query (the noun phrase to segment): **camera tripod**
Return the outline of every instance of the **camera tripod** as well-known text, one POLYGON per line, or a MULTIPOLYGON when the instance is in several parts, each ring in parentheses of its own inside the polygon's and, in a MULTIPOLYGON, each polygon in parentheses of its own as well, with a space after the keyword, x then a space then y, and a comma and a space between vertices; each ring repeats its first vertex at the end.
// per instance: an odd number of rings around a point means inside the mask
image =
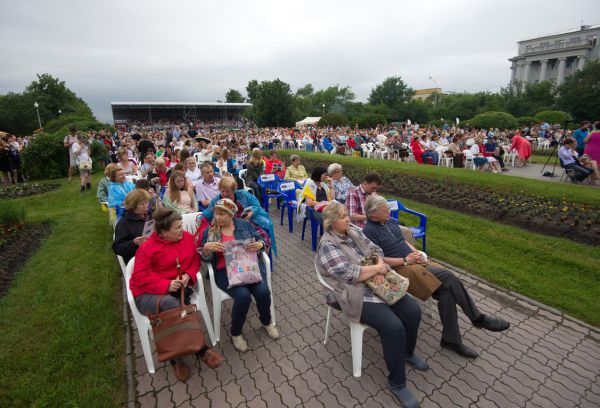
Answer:
POLYGON ((554 146, 551 153, 546 162, 542 168, 540 172, 543 176, 550 177, 555 177, 555 168, 558 161, 558 155, 554 155, 557 149, 563 142, 565 138, 565 133, 563 133, 558 141, 554 146), (553 171, 544 173, 544 171, 549 162, 554 156, 554 162, 552 166, 552 170, 553 171))

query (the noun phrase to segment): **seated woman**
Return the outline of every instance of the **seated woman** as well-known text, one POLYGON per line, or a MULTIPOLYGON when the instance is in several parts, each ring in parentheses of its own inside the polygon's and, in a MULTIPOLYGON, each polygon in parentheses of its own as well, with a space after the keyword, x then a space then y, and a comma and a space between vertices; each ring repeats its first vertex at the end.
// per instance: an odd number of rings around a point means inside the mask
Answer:
POLYGON ((237 181, 232 177, 222 177, 218 183, 219 193, 210 202, 207 208, 203 211, 203 215, 202 219, 207 221, 208 223, 212 222, 213 216, 213 209, 217 201, 223 198, 227 198, 233 201, 236 205, 238 209, 235 214, 237 218, 242 218, 247 220, 259 227, 258 233, 264 232, 268 236, 274 254, 277 254, 277 250, 273 224, 267 212, 263 209, 258 200, 254 195, 242 189, 238 189, 237 181))
POLYGON ((311 174, 311 178, 307 180, 301 192, 301 196, 298 202, 298 208, 301 212, 301 205, 303 202, 314 210, 313 214, 318 220, 322 222, 322 213, 325 208, 334 197, 333 189, 330 188, 329 184, 331 180, 327 174, 327 170, 322 167, 315 167, 311 174))
POLYGON ((135 175, 137 172, 137 166, 129 160, 129 154, 126 148, 122 148, 118 150, 117 156, 118 158, 118 163, 123 170, 126 176, 131 175, 135 175))
POLYGON ((185 174, 186 178, 190 180, 191 184, 194 189, 201 176, 201 172, 198 166, 194 157, 189 157, 185 160, 186 168, 185 174))
POLYGON ((327 167, 327 172, 332 181, 334 193, 335 200, 343 204, 345 201, 346 195, 349 190, 355 187, 352 183, 347 177, 343 175, 343 170, 341 165, 337 163, 332 163, 327 167))
POLYGON ((127 194, 135 188, 135 185, 131 182, 126 180, 125 172, 117 165, 111 172, 108 194, 108 205, 112 208, 116 208, 117 212, 117 215, 121 216, 124 212, 124 202, 127 194))
POLYGON ((171 175, 169 182, 168 188, 165 193, 163 199, 163 203, 166 208, 172 208, 180 214, 186 214, 196 212, 198 211, 198 204, 192 189, 189 187, 187 179, 182 171, 174 170, 171 175))
POLYGON ((420 164, 423 164, 423 150, 421 145, 419 141, 419 136, 415 135, 412 139, 410 143, 410 147, 412 151, 415 161, 420 164))
POLYGON ((325 232, 321 240, 315 259, 317 269, 324 279, 334 290, 326 295, 327 303, 341 310, 351 322, 366 324, 374 328, 378 331, 382 343, 384 359, 389 372, 388 385, 394 396, 406 407, 418 407, 419 405, 406 386, 405 361, 419 370, 428 370, 428 364, 414 353, 421 316, 420 307, 411 296, 406 295, 390 307, 382 300, 363 282, 373 276, 375 280, 382 281, 389 268, 383 260, 383 253, 380 248, 367 239, 359 229, 351 226, 346 207, 342 204, 333 201, 326 209, 323 214, 325 232), (362 266, 364 258, 369 257, 374 250, 379 254, 379 263, 369 266, 362 266))
POLYGON ((460 146, 460 142, 464 136, 460 134, 456 134, 452 139, 452 142, 448 146, 448 151, 453 159, 453 167, 458 168, 464 168, 464 154, 461 150, 460 146))
POLYGON ((309 177, 304 166, 300 164, 300 157, 295 154, 290 155, 291 165, 287 169, 284 179, 287 180, 296 181, 302 184, 309 177))
POLYGON ((216 160, 215 167, 221 177, 225 175, 230 175, 234 176, 238 174, 239 170, 235 160, 232 156, 228 148, 223 148, 220 152, 218 159, 216 160))
POLYGON ((250 305, 252 296, 255 298, 260 320, 269 336, 273 339, 279 339, 279 333, 276 327, 272 324, 270 308, 271 304, 271 294, 267 283, 265 266, 260 255, 258 260, 262 282, 237 286, 228 289, 229 283, 224 252, 224 242, 236 240, 254 239, 256 241, 245 246, 248 251, 256 252, 266 250, 265 242, 248 221, 234 217, 238 207, 232 200, 225 198, 217 201, 213 206, 214 216, 210 228, 205 230, 202 237, 202 259, 207 262, 211 262, 215 272, 214 276, 216 285, 234 299, 231 327, 230 331, 234 347, 241 352, 247 352, 248 344, 243 336, 242 331, 250 305))
POLYGON ((473 155, 473 160, 476 166, 482 171, 484 171, 489 168, 495 173, 502 173, 502 171, 498 161, 494 157, 486 156, 486 150, 483 144, 483 139, 479 137, 475 138, 475 143, 471 146, 470 150, 473 155))
POLYGON ((247 163, 245 179, 246 185, 252 189, 255 196, 260 200, 262 196, 261 193, 261 189, 258 184, 258 180, 260 176, 264 173, 265 163, 264 163, 261 150, 258 148, 254 148, 252 151, 251 156, 247 163))
MULTIPOLYGON (((183 230, 181 215, 171 209, 161 209, 154 214, 155 230, 149 238, 136 251, 134 270, 130 279, 130 289, 135 299, 135 303, 140 313, 147 315, 156 312, 157 301, 160 305, 160 310, 164 311, 180 307, 180 288, 185 288, 185 303, 189 305, 192 289, 196 284, 196 276, 200 263, 200 258, 193 237, 187 232, 183 230), (178 263, 182 272, 182 278, 178 280, 178 263)), ((211 349, 205 348, 198 352, 201 359, 210 367, 217 367, 222 361, 222 357, 211 349)), ((181 358, 171 361, 176 377, 181 381, 186 381, 190 375, 189 369, 181 358)))
POLYGON ((108 202, 108 192, 110 181, 110 175, 112 171, 118 165, 111 163, 105 167, 104 172, 104 177, 98 182, 97 195, 98 200, 100 203, 104 202, 108 202))
POLYGON ((134 256, 138 248, 147 238, 142 236, 144 226, 148 218, 148 208, 150 196, 147 191, 137 188, 127 194, 125 201, 125 212, 115 227, 115 235, 112 247, 116 255, 122 256, 126 265, 134 256))
POLYGON ((146 191, 149 195, 148 207, 147 212, 147 219, 151 219, 153 213, 158 209, 163 208, 162 203, 158 196, 159 192, 152 186, 150 184, 147 179, 138 179, 135 184, 135 188, 146 191))

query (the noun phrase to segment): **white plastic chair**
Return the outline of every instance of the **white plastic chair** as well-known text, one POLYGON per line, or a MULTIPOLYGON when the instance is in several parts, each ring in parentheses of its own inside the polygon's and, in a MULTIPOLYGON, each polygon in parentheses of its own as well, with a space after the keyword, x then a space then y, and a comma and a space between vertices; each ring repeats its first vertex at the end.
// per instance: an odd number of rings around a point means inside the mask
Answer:
POLYGON ((465 168, 468 168, 469 166, 469 162, 472 166, 472 170, 477 170, 477 166, 476 166, 474 161, 474 157, 473 153, 469 150, 464 150, 463 153, 465 156, 465 168))
MULTIPOLYGON (((137 308, 133 295, 130 289, 130 279, 134 269, 134 265, 135 257, 129 261, 126 268, 124 277, 127 290, 127 298, 138 332, 141 344, 149 373, 155 373, 155 369, 150 342, 151 332, 152 332, 150 322, 147 316, 142 315, 137 308)), ((194 292, 191 298, 191 302, 196 304, 197 309, 201 312, 208 335, 213 346, 216 344, 212 327, 212 322, 209 313, 204 294, 204 289, 200 272, 197 273, 198 286, 194 288, 194 292)))
POLYGON ((516 151, 507 149, 505 152, 503 159, 505 163, 509 163, 509 161, 514 168, 516 157, 516 151))
MULTIPOLYGON (((349 321, 351 339, 353 370, 353 377, 361 377, 362 367, 362 354, 363 338, 364 330, 369 326, 359 323, 349 321)), ((327 318, 325 330, 325 338, 323 343, 327 344, 330 321, 332 307, 328 305, 327 318)), ((315 268, 319 282, 327 289, 333 291, 333 289, 323 278, 319 272, 315 262, 315 268)))
MULTIPOLYGON (((212 263, 207 262, 210 283, 211 287, 213 310, 214 328, 215 342, 220 342, 220 324, 221 318, 222 302, 232 299, 228 294, 219 288, 216 284, 212 263)), ((265 265, 267 282, 271 295, 271 324, 276 325, 274 301, 271 278, 271 264, 268 256, 263 250, 262 255, 262 259, 265 265)), ((199 281, 202 277, 198 277, 199 281)))
POLYGON ((243 169, 239 171, 238 175, 241 180, 242 180, 243 185, 243 189, 247 191, 252 194, 253 194, 253 192, 252 188, 248 187, 246 184, 245 177, 247 170, 248 169, 243 169))
POLYGON ((198 216, 202 216, 202 212, 193 212, 195 213, 191 213, 182 215, 183 227, 184 230, 188 232, 193 236, 197 231, 198 226, 197 219, 198 221, 198 216))
POLYGON ((439 166, 449 167, 452 168, 453 166, 453 158, 447 157, 444 156, 443 153, 439 156, 438 165, 439 166))
POLYGON ((194 154, 194 158, 195 158, 198 165, 199 165, 206 161, 211 161, 212 159, 212 155, 208 153, 197 152, 194 154))
POLYGON ((367 149, 366 153, 368 158, 371 158, 371 155, 374 155, 374 151, 375 147, 374 143, 367 143, 367 149))

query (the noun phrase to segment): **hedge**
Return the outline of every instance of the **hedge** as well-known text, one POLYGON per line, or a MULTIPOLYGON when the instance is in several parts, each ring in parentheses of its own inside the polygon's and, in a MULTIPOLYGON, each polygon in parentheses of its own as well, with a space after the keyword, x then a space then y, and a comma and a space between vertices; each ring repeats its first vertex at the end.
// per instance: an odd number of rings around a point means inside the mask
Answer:
POLYGON ((518 127, 518 123, 515 117, 511 114, 504 112, 491 111, 487 112, 481 113, 469 120, 469 125, 476 128, 488 129, 492 128, 507 129, 514 129, 518 127))
POLYGON ((566 122, 572 119, 570 114, 566 112, 562 111, 550 110, 546 110, 544 111, 538 112, 535 116, 536 121, 541 122, 546 122, 550 124, 559 124, 565 126, 566 122))
POLYGON ((379 125, 384 125, 388 123, 384 115, 373 113, 364 113, 357 117, 354 122, 355 125, 362 129, 371 129, 376 127, 379 125))

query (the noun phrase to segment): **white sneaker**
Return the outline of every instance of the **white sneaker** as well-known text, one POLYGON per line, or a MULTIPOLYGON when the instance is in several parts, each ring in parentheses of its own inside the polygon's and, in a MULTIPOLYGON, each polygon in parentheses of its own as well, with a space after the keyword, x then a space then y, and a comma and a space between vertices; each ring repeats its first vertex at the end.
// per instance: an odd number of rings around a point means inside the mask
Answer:
POLYGON ((273 323, 271 323, 271 324, 263 326, 265 329, 269 337, 275 340, 277 340, 280 336, 278 329, 277 329, 273 323))
POLYGON ((249 348, 247 343, 243 335, 238 335, 240 336, 232 336, 232 341, 235 349, 241 352, 247 352, 249 348))

